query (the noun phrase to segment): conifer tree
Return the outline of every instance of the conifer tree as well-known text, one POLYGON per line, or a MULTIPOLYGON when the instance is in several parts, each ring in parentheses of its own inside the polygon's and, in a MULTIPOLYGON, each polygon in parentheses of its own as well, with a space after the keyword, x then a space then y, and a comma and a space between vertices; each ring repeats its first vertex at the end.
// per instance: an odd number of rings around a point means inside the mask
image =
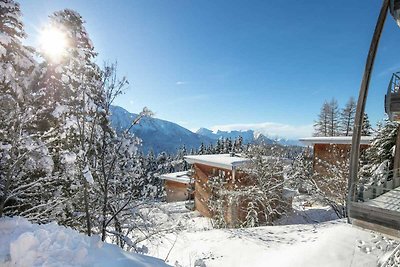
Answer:
POLYGON ((383 173, 376 173, 379 172, 386 172, 393 169, 394 163, 394 153, 398 128, 398 125, 394 122, 392 122, 386 119, 381 123, 379 123, 376 135, 373 139, 369 148, 365 151, 364 160, 366 163, 360 170, 363 178, 369 179, 368 177, 378 176, 383 173))
POLYGON ((200 155, 208 154, 207 153, 206 148, 203 142, 202 142, 199 148, 198 153, 200 155))
POLYGON ((361 134, 364 136, 368 136, 372 135, 373 130, 368 117, 367 113, 364 113, 363 120, 362 128, 361 130, 361 134))

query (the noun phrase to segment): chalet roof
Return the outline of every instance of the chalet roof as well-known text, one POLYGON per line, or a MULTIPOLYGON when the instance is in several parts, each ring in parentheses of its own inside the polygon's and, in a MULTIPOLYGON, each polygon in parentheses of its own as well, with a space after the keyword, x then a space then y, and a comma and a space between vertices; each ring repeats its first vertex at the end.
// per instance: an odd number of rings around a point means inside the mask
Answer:
POLYGON ((189 184, 191 182, 191 178, 188 174, 188 171, 184 171, 180 172, 176 172, 174 173, 164 174, 160 175, 160 179, 172 181, 176 182, 181 183, 189 184))
MULTIPOLYGON (((352 136, 335 136, 331 137, 316 137, 300 138, 299 141, 301 142, 305 145, 324 144, 351 144, 352 142, 352 136)), ((370 144, 373 138, 373 136, 361 136, 361 140, 359 144, 366 145, 370 144)))
POLYGON ((233 169, 238 166, 245 165, 243 164, 247 163, 251 161, 247 158, 245 158, 237 156, 232 156, 229 154, 213 154, 209 155, 192 155, 186 156, 184 157, 187 162, 191 164, 197 163, 219 168, 228 169, 232 170, 233 169))

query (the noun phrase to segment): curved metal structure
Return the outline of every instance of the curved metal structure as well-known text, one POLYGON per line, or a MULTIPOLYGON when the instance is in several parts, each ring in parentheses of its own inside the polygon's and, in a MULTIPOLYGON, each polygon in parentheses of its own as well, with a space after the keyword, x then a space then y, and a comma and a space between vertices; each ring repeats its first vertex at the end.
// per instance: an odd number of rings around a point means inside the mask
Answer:
POLYGON ((400 0, 383 0, 381 9, 375 28, 374 34, 371 43, 360 88, 355 117, 354 129, 352 139, 352 144, 350 156, 350 165, 348 187, 348 195, 346 203, 347 204, 348 222, 350 222, 351 212, 349 206, 356 198, 355 186, 358 179, 358 173, 360 149, 361 132, 362 124, 369 86, 371 76, 375 58, 382 31, 384 26, 388 11, 389 9, 391 14, 400 27, 400 0))

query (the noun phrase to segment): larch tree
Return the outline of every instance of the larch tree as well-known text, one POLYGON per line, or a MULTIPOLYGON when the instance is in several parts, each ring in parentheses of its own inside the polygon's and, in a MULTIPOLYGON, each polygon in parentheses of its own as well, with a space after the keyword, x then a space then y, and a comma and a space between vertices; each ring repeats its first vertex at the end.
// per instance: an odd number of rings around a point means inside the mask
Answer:
POLYGON ((329 103, 330 109, 329 107, 328 120, 328 136, 335 136, 339 135, 339 114, 340 116, 339 110, 338 103, 336 99, 334 97, 329 103))
POLYGON ((325 101, 322 106, 319 114, 317 119, 314 124, 314 136, 329 136, 329 127, 330 123, 329 119, 330 109, 331 109, 330 104, 326 101, 325 101))
POLYGON ((352 135, 353 128, 354 124, 354 118, 356 110, 356 103, 353 97, 351 97, 348 101, 343 109, 341 110, 340 115, 340 127, 341 132, 344 136, 348 136, 352 135))

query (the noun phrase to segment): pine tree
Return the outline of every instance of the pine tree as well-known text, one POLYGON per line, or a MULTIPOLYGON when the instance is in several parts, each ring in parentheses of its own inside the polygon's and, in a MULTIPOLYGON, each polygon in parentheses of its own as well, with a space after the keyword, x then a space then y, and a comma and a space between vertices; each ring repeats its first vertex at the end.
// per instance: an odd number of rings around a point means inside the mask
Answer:
POLYGON ((362 128, 361 130, 361 134, 364 136, 368 136, 372 135, 373 130, 368 117, 367 113, 364 113, 363 120, 362 128))
POLYGON ((248 227, 256 227, 259 225, 258 214, 257 210, 254 203, 251 201, 248 203, 247 210, 245 225, 243 226, 248 227))
POLYGON ((206 148, 203 142, 202 142, 200 146, 198 151, 198 155, 202 155, 207 154, 206 148))
POLYGON ((341 132, 344 136, 348 136, 352 134, 352 132, 354 124, 354 118, 356 110, 356 104, 353 97, 351 97, 346 104, 346 106, 341 110, 340 117, 340 124, 341 132))
MULTIPOLYGON (((363 180, 379 176, 381 171, 386 172, 393 169, 394 163, 394 153, 396 141, 398 126, 395 122, 392 122, 386 119, 381 123, 379 125, 376 134, 371 143, 371 145, 365 152, 364 159, 367 163, 361 168, 360 172, 365 179, 363 180)), ((369 183, 368 181, 364 181, 365 183, 369 183)))

